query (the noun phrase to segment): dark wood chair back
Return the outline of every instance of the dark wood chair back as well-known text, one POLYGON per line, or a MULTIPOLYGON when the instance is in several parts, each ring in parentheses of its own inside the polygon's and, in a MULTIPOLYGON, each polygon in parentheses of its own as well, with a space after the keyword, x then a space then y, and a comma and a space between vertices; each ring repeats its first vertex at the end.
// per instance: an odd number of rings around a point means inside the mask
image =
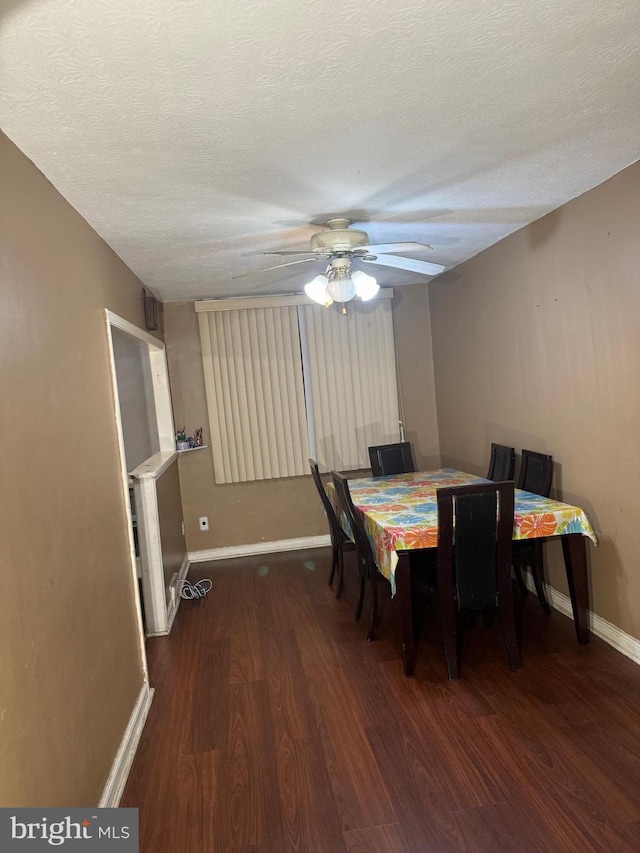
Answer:
POLYGON ((329 525, 331 542, 333 548, 339 548, 345 536, 330 500, 327 495, 320 476, 318 465, 314 459, 309 458, 309 463, 313 480, 323 505, 329 525))
POLYGON ((416 470, 413 461, 410 442, 401 442, 391 444, 372 446, 368 448, 373 477, 387 476, 395 474, 410 473, 416 470))
POLYGON ((523 449, 517 488, 531 492, 549 498, 553 472, 553 456, 523 449))
POLYGON ((513 479, 515 468, 515 448, 492 443, 489 467, 486 479, 497 481, 505 481, 513 479))
POLYGON ((458 662, 456 614, 463 610, 483 609, 486 616, 497 605, 508 658, 513 670, 520 666, 511 577, 511 550, 514 516, 514 482, 510 480, 485 484, 475 484, 437 489, 438 521, 437 577, 437 591, 448 672, 451 680, 458 678, 458 662))
POLYGON ((495 606, 499 601, 499 590, 502 584, 511 582, 511 548, 514 519, 514 485, 512 480, 487 484, 473 484, 465 486, 437 489, 438 523, 438 583, 454 583, 458 610, 495 606))
POLYGON ((367 576, 372 577, 377 570, 374 553, 365 529, 362 514, 354 505, 349 489, 347 477, 333 470, 331 476, 341 506, 349 522, 357 550, 364 564, 367 576))

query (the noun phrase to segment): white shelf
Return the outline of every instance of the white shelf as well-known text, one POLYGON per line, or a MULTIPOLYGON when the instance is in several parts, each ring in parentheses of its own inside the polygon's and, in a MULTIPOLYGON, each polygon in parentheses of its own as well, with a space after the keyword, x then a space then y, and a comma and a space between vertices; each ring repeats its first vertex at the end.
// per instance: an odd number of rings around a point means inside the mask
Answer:
POLYGON ((205 449, 209 446, 203 445, 195 447, 175 451, 180 454, 197 450, 205 449))
POLYGON ((129 473, 129 477, 139 480, 159 477, 169 466, 174 459, 175 461, 177 450, 159 452, 155 454, 129 473))

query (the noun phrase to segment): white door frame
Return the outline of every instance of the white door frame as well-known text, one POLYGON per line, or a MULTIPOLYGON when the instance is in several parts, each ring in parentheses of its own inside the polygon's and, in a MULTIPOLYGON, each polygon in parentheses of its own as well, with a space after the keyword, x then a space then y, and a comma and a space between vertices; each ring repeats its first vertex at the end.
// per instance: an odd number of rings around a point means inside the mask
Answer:
MULTIPOLYGON (((161 455, 166 463, 176 454, 173 417, 171 403, 167 363, 164 343, 106 308, 105 315, 114 405, 114 413, 120 458, 123 501, 126 515, 131 567, 138 614, 139 640, 145 675, 148 681, 144 629, 138 582, 138 575, 129 492, 130 474, 127 470, 122 422, 112 335, 112 329, 116 328, 147 346, 151 370, 154 402, 158 431, 160 452, 152 460, 161 455)), ((166 633, 167 615, 161 552, 159 567, 156 560, 141 560, 143 589, 147 634, 166 633), (162 597, 157 594, 158 582, 162 584, 162 597)), ((144 509, 137 506, 141 550, 148 551, 147 542, 143 541, 153 526, 145 523, 144 509)), ((134 479, 134 489, 139 495, 139 481, 134 479)), ((136 471, 149 466, 144 462, 136 471)), ((157 547, 153 551, 157 558, 157 547)))

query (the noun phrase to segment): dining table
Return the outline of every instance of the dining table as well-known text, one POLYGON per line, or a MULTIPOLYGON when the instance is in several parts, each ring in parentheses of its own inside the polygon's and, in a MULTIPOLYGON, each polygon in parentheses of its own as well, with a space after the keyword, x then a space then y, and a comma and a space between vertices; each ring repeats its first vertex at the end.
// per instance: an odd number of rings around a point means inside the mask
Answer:
MULTIPOLYGON (((392 596, 398 597, 403 647, 404 673, 412 676, 415 667, 417 647, 417 621, 414 617, 414 599, 411 572, 412 557, 418 550, 438 548, 438 518, 436 492, 438 488, 490 482, 487 479, 452 468, 442 468, 437 470, 381 477, 349 479, 349 489, 354 505, 362 514, 367 535, 373 548, 378 569, 390 581, 392 596)), ((588 610, 589 605, 586 547, 587 539, 597 546, 597 538, 587 515, 581 508, 515 488, 513 540, 561 538, 562 547, 577 640, 581 646, 589 642, 588 610)), ((333 484, 328 482, 325 490, 346 533, 351 533, 348 521, 339 503, 333 484)))

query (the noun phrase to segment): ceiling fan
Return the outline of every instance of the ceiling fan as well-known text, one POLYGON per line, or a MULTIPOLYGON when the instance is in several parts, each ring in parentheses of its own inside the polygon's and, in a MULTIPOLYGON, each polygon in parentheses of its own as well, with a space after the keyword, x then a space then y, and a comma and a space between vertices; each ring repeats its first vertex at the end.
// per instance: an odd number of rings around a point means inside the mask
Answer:
POLYGON ((372 298, 380 290, 375 278, 351 266, 353 261, 368 263, 405 270, 428 276, 437 275, 445 269, 444 265, 389 254, 399 252, 417 251, 432 248, 427 244, 416 242, 404 242, 371 244, 365 231, 348 228, 352 220, 345 218, 333 218, 328 220, 326 228, 312 236, 309 250, 277 251, 267 252, 263 254, 284 256, 297 255, 308 255, 306 257, 276 265, 256 272, 261 272, 304 263, 325 261, 327 265, 324 273, 315 277, 305 288, 307 295, 321 304, 329 306, 333 301, 345 303, 357 295, 364 300, 372 298))

